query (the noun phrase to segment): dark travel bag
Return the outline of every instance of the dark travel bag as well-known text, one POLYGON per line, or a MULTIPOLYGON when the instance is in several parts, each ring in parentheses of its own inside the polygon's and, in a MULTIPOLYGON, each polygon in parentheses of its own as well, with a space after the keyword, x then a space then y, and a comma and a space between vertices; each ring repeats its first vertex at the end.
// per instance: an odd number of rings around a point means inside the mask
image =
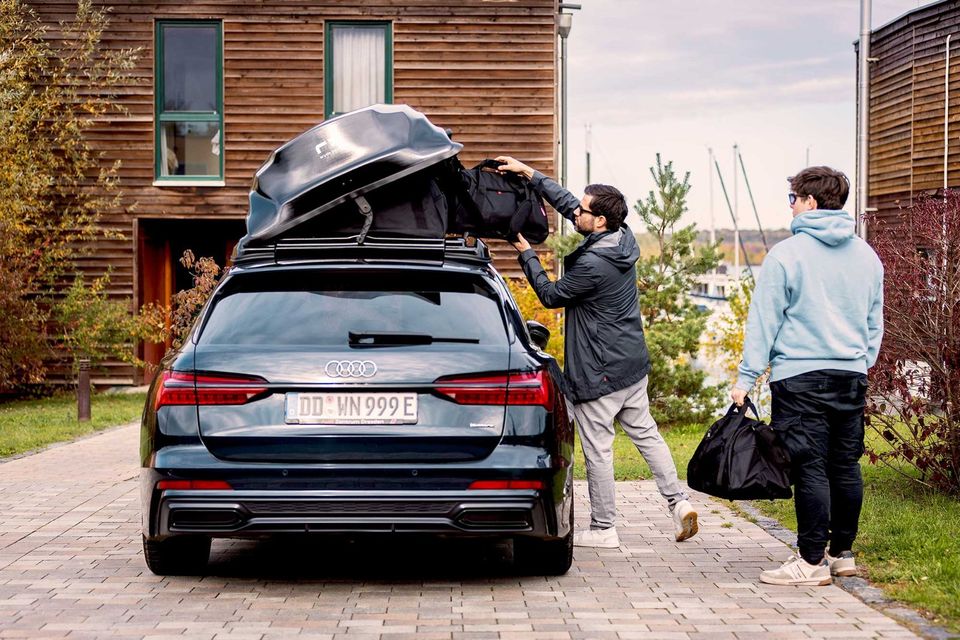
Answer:
POLYGON ((771 426, 746 416, 748 408, 757 416, 757 410, 748 397, 742 407, 732 404, 727 413, 710 427, 688 464, 687 483, 691 488, 720 498, 735 500, 766 499, 786 499, 792 496, 790 477, 790 460, 787 451, 771 426))
POLYGON ((467 232, 477 236, 499 238, 513 241, 519 232, 532 244, 542 243, 549 235, 548 220, 542 200, 527 179, 512 173, 500 173, 497 169, 502 163, 488 158, 471 169, 460 169, 460 186, 450 223, 450 231, 457 233, 467 232))
POLYGON ((368 192, 358 199, 351 199, 334 207, 323 215, 314 217, 298 225, 292 235, 300 237, 318 237, 366 235, 370 234, 380 237, 444 238, 448 224, 448 206, 441 179, 437 171, 428 169, 368 192))

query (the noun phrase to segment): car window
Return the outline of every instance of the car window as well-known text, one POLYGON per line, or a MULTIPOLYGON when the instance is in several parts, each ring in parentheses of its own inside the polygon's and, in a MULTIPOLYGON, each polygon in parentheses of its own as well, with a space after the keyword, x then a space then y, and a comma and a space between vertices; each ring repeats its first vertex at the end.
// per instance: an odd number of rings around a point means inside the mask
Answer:
POLYGON ((345 346, 371 335, 383 343, 383 335, 435 339, 437 343, 453 340, 464 345, 506 345, 507 335, 498 299, 479 277, 462 274, 440 274, 435 272, 394 274, 385 273, 345 274, 335 272, 236 274, 228 283, 212 309, 198 338, 198 345, 345 346))

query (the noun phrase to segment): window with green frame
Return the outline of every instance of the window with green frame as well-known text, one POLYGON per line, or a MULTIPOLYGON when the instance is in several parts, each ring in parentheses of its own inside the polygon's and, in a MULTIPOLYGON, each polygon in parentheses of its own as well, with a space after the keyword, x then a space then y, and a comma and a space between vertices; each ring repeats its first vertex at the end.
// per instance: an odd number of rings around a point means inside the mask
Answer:
POLYGON ((222 21, 157 20, 155 29, 155 177, 158 182, 201 181, 222 181, 224 170, 222 21))
POLYGON ((327 21, 325 25, 324 68, 325 118, 376 103, 389 103, 393 101, 393 57, 392 26, 390 22, 327 21))

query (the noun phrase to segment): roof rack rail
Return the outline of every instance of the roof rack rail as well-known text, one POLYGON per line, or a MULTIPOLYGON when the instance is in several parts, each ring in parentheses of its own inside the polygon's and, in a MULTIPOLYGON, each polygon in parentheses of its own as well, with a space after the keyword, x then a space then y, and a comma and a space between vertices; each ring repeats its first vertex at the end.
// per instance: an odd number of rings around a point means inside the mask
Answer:
POLYGON ((283 264, 329 262, 398 262, 439 265, 451 259, 463 262, 487 263, 491 261, 489 250, 484 242, 477 237, 421 238, 394 238, 366 237, 362 244, 358 244, 358 235, 348 237, 306 238, 287 238, 263 247, 247 247, 241 254, 234 256, 233 263, 238 266, 251 266, 267 264, 283 264))

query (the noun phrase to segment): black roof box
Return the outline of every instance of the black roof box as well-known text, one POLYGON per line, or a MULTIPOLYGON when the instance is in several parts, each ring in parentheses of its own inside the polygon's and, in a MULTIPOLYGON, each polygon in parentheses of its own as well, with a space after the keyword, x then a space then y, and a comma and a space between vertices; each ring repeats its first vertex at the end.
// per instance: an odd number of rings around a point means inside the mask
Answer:
POLYGON ((428 121, 424 115, 405 105, 373 105, 328 120, 298 136, 274 151, 257 173, 249 198, 250 207, 247 219, 247 235, 239 242, 238 255, 249 248, 274 244, 285 232, 349 200, 453 157, 462 149, 462 145, 452 141, 445 132, 428 121))

